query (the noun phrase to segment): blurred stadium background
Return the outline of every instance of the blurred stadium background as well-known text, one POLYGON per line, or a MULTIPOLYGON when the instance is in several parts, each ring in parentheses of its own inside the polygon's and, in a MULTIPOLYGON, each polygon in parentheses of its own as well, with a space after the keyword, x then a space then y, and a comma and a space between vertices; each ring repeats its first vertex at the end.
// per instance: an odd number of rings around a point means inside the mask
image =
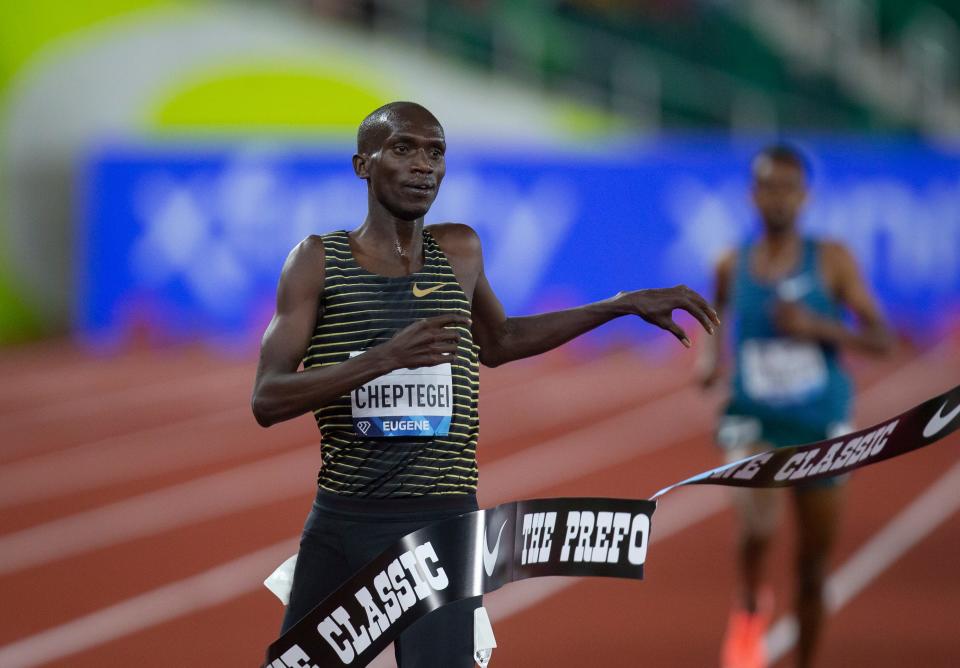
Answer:
MULTIPOLYGON (((0 666, 253 666, 278 628, 281 610, 259 581, 295 547, 319 461, 318 438, 309 418, 259 431, 247 408, 258 340, 271 314, 275 284, 286 252, 306 234, 353 227, 363 220, 364 189, 348 166, 356 125, 368 111, 391 99, 415 99, 437 113, 448 134, 448 177, 427 222, 461 220, 480 231, 490 280, 512 314, 606 298, 618 289, 684 282, 705 291, 717 255, 755 229, 747 194, 749 157, 771 139, 788 138, 809 153, 815 174, 805 228, 846 241, 854 250, 904 342, 893 360, 849 360, 863 394, 857 417, 865 425, 957 384, 960 360, 960 5, 950 0, 303 0, 196 2, 165 0, 37 0, 0 4, 0 349, 0 581, 0 666)), ((641 496, 719 461, 710 439, 711 416, 721 398, 693 387, 693 355, 637 323, 619 322, 556 354, 484 373, 481 506, 528 496, 595 494, 641 496)), ((520 584, 489 597, 500 644, 494 666, 714 666, 732 590, 733 525, 723 492, 681 491, 660 505, 645 584, 548 580, 520 584)), ((954 565, 960 557, 958 437, 854 478, 831 601, 836 610, 824 647, 823 666, 959 665, 960 638, 954 565)), ((789 609, 788 545, 782 546, 778 609, 789 609)), ((781 655, 790 651, 788 618, 772 639, 781 655)))

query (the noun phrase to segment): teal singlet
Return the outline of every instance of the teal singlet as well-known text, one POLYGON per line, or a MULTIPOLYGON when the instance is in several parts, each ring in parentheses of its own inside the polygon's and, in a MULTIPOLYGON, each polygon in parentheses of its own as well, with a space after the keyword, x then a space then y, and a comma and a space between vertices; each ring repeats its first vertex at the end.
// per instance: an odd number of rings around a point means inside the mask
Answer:
POLYGON ((778 300, 797 302, 820 316, 840 320, 842 313, 840 307, 826 290, 818 262, 819 250, 816 240, 803 239, 801 257, 797 267, 784 278, 771 282, 763 282, 754 277, 749 269, 751 244, 743 245, 738 254, 732 293, 732 311, 734 323, 735 367, 731 399, 725 410, 727 416, 750 418, 755 425, 758 420, 761 433, 751 440, 760 440, 778 446, 809 442, 829 437, 848 421, 851 402, 851 383, 839 361, 837 348, 826 344, 789 338, 778 333, 774 320, 774 310, 778 300))
MULTIPOLYGON (((457 327, 461 337, 455 358, 445 371, 445 379, 427 369, 399 370, 365 385, 314 412, 321 434, 322 468, 317 476, 320 489, 346 496, 373 498, 399 498, 476 493, 477 479, 476 448, 478 433, 479 350, 468 327, 457 327)), ((423 230, 424 266, 409 276, 387 277, 367 272, 354 259, 345 230, 323 235, 326 277, 320 315, 304 361, 305 369, 339 364, 391 338, 398 331, 417 320, 450 313, 470 316, 471 307, 446 257, 429 231, 423 230)))

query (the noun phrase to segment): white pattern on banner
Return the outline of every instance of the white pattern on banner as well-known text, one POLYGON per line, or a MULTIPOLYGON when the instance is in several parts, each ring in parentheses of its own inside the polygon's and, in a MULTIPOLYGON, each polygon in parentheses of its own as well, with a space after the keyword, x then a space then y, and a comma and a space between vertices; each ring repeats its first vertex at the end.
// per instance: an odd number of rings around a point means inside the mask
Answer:
MULTIPOLYGON (((435 366, 398 369, 374 379, 351 392, 352 415, 355 432, 362 437, 441 436, 448 434, 452 415, 453 395, 451 363, 447 362, 435 366)), ((350 358, 360 355, 363 351, 350 353, 350 358)))

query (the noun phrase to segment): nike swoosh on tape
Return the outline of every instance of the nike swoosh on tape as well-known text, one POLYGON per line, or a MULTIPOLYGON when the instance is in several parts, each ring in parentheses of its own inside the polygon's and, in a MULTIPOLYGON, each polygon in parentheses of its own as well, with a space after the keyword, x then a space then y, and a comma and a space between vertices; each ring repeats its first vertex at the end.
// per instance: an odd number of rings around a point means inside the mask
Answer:
POLYGON ((960 413, 960 405, 956 406, 951 412, 944 416, 943 411, 947 405, 946 401, 932 417, 922 432, 923 437, 930 438, 938 433, 955 419, 960 413))
POLYGON ((507 522, 505 519, 499 531, 497 540, 492 551, 488 548, 486 534, 484 536, 483 552, 482 556, 484 569, 489 578, 492 574, 497 561, 503 529, 504 529, 507 522))
POLYGON ((426 289, 420 289, 416 283, 413 284, 412 291, 414 297, 419 298, 426 296, 438 290, 443 287, 443 284, 439 284, 426 289))

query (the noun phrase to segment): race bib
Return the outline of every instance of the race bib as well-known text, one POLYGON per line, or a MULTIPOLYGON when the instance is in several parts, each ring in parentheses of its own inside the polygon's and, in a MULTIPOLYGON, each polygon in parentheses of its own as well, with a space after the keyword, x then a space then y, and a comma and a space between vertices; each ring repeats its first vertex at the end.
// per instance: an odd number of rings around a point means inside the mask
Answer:
POLYGON ((744 342, 741 350, 743 388, 748 397, 756 400, 774 403, 790 403, 803 400, 823 390, 827 384, 828 374, 826 362, 821 348, 814 343, 793 341, 785 339, 752 339, 744 342))
MULTIPOLYGON (((452 415, 453 395, 451 363, 444 363, 436 366, 411 369, 399 369, 379 377, 356 389, 351 393, 352 415, 353 426, 356 434, 365 437, 443 436, 448 434, 452 415)), ((355 357, 363 352, 352 352, 349 357, 355 357)))

